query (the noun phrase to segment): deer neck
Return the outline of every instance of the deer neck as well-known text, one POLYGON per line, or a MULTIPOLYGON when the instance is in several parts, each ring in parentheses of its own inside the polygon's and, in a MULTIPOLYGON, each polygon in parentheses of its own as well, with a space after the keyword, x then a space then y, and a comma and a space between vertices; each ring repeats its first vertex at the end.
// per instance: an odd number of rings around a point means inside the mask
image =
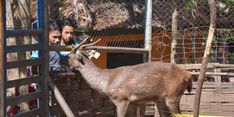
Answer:
POLYGON ((92 60, 85 58, 84 60, 83 58, 84 64, 83 66, 79 68, 79 70, 82 75, 82 76, 91 87, 97 90, 102 93, 104 93, 104 91, 107 87, 108 82, 108 78, 103 75, 104 70, 100 68, 97 67, 92 61, 92 60))

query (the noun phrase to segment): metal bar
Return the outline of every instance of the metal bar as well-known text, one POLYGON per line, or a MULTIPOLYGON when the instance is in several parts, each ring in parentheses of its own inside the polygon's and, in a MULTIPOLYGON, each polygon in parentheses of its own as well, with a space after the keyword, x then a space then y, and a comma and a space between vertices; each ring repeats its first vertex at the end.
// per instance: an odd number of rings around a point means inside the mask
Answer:
POLYGON ((6 35, 7 37, 12 36, 24 36, 35 35, 39 35, 43 33, 43 30, 41 29, 15 29, 13 30, 6 30, 6 35))
POLYGON ((116 52, 127 53, 131 53, 129 52, 134 53, 145 53, 150 52, 146 49, 142 48, 132 48, 118 47, 110 47, 96 46, 89 46, 91 47, 87 47, 86 49, 97 50, 109 52, 116 52))
POLYGON ((6 58, 5 49, 5 45, 6 47, 5 41, 6 43, 5 39, 6 23, 6 15, 5 8, 6 4, 5 0, 0 0, 0 29, 1 29, 0 32, 0 76, 1 74, 0 79, 0 115, 1 117, 5 117, 6 115, 6 108, 5 104, 6 94, 6 87, 5 89, 6 82, 5 84, 6 80, 6 76, 5 61, 6 63, 5 56, 6 58))
POLYGON ((34 116, 38 117, 36 116, 41 117, 39 116, 43 113, 43 109, 41 108, 37 108, 30 110, 26 112, 22 112, 16 115, 10 117, 36 117, 34 116))
POLYGON ((42 83, 39 86, 39 91, 43 92, 43 99, 42 97, 39 101, 39 107, 44 109, 44 111, 42 115, 44 117, 48 117, 49 115, 49 109, 48 102, 49 104, 48 97, 48 86, 47 82, 49 75, 49 45, 48 36, 49 38, 48 29, 49 26, 48 21, 49 21, 48 14, 48 0, 38 0, 38 20, 38 28, 43 30, 43 34, 39 36, 39 44, 43 47, 39 52, 39 56, 42 60, 43 59, 41 66, 40 64, 40 68, 39 72, 41 75, 43 79, 42 83))
MULTIPOLYGON (((134 48, 118 47, 114 47, 98 46, 88 46, 90 47, 86 47, 85 49, 90 50, 97 50, 109 52, 116 52, 127 53, 131 52, 132 53, 143 53, 148 52, 148 50, 143 48, 134 48)), ((70 51, 72 48, 72 46, 50 46, 50 50, 53 51, 70 51)))
POLYGON ((70 51, 72 48, 72 46, 50 46, 49 49, 51 51, 70 51))
POLYGON ((35 99, 40 98, 44 95, 43 94, 42 92, 33 92, 25 95, 12 97, 7 98, 6 101, 7 106, 11 105, 15 105, 20 103, 29 101, 35 99))
POLYGON ((7 47, 6 52, 8 53, 19 52, 30 51, 35 50, 39 50, 40 49, 40 45, 38 44, 34 44, 30 45, 21 45, 7 46, 6 49, 7 47))
POLYGON ((34 83, 40 83, 42 81, 42 77, 40 76, 33 76, 35 77, 31 77, 19 79, 10 81, 7 82, 6 88, 17 87, 17 86, 29 84, 34 83))
POLYGON ((40 65, 42 63, 41 59, 33 59, 29 60, 22 60, 16 61, 8 62, 6 66, 7 69, 21 67, 23 67, 35 65, 40 65))
POLYGON ((145 7, 146 5, 146 13, 145 17, 146 17, 145 21, 146 19, 145 24, 145 50, 146 48, 149 52, 148 53, 148 61, 151 61, 151 57, 152 45, 152 0, 146 0, 145 5, 146 3, 145 7))

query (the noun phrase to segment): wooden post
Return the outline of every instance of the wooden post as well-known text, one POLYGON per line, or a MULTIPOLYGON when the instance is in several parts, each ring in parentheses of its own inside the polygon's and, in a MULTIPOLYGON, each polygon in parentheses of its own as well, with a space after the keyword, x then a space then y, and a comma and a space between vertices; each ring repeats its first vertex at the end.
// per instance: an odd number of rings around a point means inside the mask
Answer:
POLYGON ((5 59, 4 52, 4 16, 3 12, 4 8, 3 6, 4 4, 4 0, 0 0, 0 8, 1 6, 0 11, 0 30, 1 28, 0 33, 0 116, 3 117, 4 117, 4 109, 5 111, 4 106, 5 106, 4 102, 5 97, 4 82, 5 75, 4 68, 4 57, 5 59))
POLYGON ((178 14, 179 16, 178 11, 178 6, 176 2, 174 1, 173 0, 174 10, 172 14, 172 34, 171 49, 171 61, 169 62, 174 63, 176 63, 175 58, 176 53, 177 39, 178 34, 176 33, 178 33, 177 29, 178 31, 177 27, 178 29, 178 23, 177 25, 178 19, 178 14))
POLYGON ((210 6, 210 22, 209 33, 207 38, 205 51, 202 62, 202 66, 200 70, 200 74, 199 74, 197 87, 195 96, 194 107, 194 112, 193 116, 196 117, 200 116, 199 115, 199 108, 200 104, 201 92, 204 80, 205 80, 205 75, 207 68, 208 62, 208 58, 210 54, 211 50, 211 46, 213 37, 215 32, 216 17, 216 13, 215 0, 209 0, 210 6))
MULTIPOLYGON (((221 83, 221 76, 223 75, 218 75, 220 76, 215 76, 215 89, 218 90, 219 90, 221 83)), ((219 68, 215 68, 214 71, 216 73, 221 73, 221 69, 219 68)))

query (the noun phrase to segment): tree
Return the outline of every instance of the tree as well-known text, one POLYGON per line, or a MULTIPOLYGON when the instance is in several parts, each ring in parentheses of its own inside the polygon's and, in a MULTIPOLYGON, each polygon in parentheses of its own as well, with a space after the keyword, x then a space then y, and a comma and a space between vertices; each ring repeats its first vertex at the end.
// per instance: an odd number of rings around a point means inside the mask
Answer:
POLYGON ((210 24, 209 31, 206 43, 205 54, 204 52, 202 63, 202 67, 201 67, 198 79, 198 82, 195 96, 194 107, 194 117, 198 117, 199 113, 200 100, 201 96, 201 92, 204 80, 205 80, 205 74, 207 69, 208 59, 209 56, 211 51, 212 40, 214 36, 216 25, 216 13, 215 0, 209 0, 210 8, 210 24))
POLYGON ((176 1, 177 0, 173 0, 173 4, 174 8, 172 15, 172 34, 171 49, 171 63, 176 63, 175 59, 176 51, 177 44, 178 32, 178 14, 179 16, 178 9, 178 5, 176 1))

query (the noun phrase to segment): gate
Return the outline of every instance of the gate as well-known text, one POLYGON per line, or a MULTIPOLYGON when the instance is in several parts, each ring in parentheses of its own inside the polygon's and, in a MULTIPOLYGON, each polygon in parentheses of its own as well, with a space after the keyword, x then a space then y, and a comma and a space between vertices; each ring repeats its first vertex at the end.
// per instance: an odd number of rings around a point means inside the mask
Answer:
POLYGON ((0 80, 0 88, 1 94, 0 101, 1 99, 0 106, 0 117, 7 117, 7 107, 10 106, 19 104, 23 102, 28 102, 31 100, 37 100, 38 103, 36 107, 27 111, 18 113, 13 117, 31 117, 35 116, 39 117, 46 117, 49 115, 48 108, 48 88, 47 84, 48 72, 48 43, 48 25, 47 14, 48 8, 42 6, 47 6, 47 0, 37 0, 37 18, 38 22, 37 25, 38 29, 9 29, 6 25, 6 20, 7 22, 6 16, 10 13, 6 11, 7 6, 6 4, 7 0, 1 0, 0 3, 1 11, 0 16, 1 14, 1 27, 2 31, 0 40, 1 44, 0 54, 1 60, 1 64, 0 62, 1 67, 0 69, 1 73, 0 80), (25 78, 21 78, 14 80, 8 80, 7 70, 18 68, 16 69, 30 67, 32 66, 39 66, 39 75, 29 76, 25 78), (19 87, 23 85, 28 85, 34 83, 38 85, 37 91, 23 95, 16 96, 10 97, 6 97, 7 89, 14 87, 19 87), (17 37, 32 36, 34 35, 38 35, 39 42, 38 44, 12 45, 7 45, 7 39, 10 37, 14 37, 17 41, 17 37), (39 51, 39 59, 32 59, 28 58, 23 60, 19 59, 11 61, 6 61, 7 54, 12 53, 24 53, 33 51, 34 49, 39 51))

